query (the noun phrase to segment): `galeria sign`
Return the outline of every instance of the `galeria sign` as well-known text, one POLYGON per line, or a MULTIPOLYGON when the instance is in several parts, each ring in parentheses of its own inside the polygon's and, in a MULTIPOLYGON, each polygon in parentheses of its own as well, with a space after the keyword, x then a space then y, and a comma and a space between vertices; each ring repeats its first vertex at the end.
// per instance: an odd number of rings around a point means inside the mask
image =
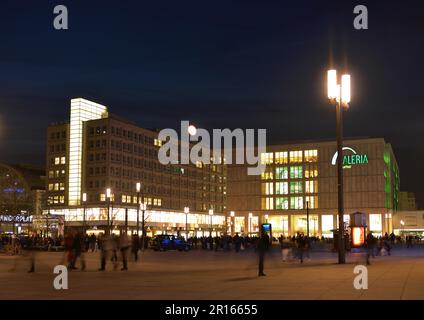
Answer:
MULTIPOLYGON (((363 164, 368 164, 368 159, 367 154, 358 154, 357 151, 352 148, 348 147, 343 147, 342 150, 347 150, 352 152, 352 154, 343 156, 343 167, 346 168, 351 168, 352 165, 363 164)), ((332 165, 336 165, 337 162, 338 152, 336 151, 332 159, 332 165)))

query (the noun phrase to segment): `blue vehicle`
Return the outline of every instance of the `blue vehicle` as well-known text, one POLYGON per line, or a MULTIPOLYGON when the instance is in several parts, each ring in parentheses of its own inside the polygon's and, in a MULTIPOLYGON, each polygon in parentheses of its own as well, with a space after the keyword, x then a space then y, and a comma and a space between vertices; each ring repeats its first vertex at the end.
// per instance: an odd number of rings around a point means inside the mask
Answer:
POLYGON ((153 250, 158 251, 176 250, 181 251, 188 251, 190 248, 188 244, 185 240, 185 239, 181 237, 177 237, 173 235, 160 235, 153 237, 150 242, 150 246, 153 250))

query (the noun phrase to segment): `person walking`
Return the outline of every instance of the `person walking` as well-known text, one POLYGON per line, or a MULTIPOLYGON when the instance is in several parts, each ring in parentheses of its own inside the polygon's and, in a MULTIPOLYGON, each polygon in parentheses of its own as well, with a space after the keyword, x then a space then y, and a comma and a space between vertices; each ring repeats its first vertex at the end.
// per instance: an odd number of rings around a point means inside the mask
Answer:
POLYGON ((140 248, 140 239, 138 235, 139 234, 133 234, 132 237, 132 243, 131 247, 132 253, 134 257, 134 261, 137 262, 138 260, 138 255, 140 248))
POLYGON ((374 251, 375 239, 371 232, 369 232, 366 238, 365 244, 366 250, 367 248, 366 260, 366 264, 369 265, 370 265, 370 256, 376 257, 375 256, 374 251))
MULTIPOLYGON (((101 267, 98 271, 105 271, 106 265, 106 261, 110 259, 112 255, 112 253, 115 247, 115 242, 110 235, 103 235, 101 238, 101 267)), ((114 269, 116 269, 115 264, 114 262, 114 269)))
POLYGON ((122 232, 119 238, 119 247, 121 254, 123 265, 123 266, 120 271, 124 271, 128 270, 128 253, 130 246, 130 240, 127 234, 122 232))
POLYGON ((81 262, 81 271, 84 271, 86 266, 85 261, 84 253, 85 245, 85 240, 82 234, 81 233, 77 233, 74 238, 72 247, 73 251, 73 256, 71 264, 71 270, 77 269, 75 265, 78 258, 80 258, 81 262))
POLYGON ((259 257, 258 274, 258 276, 267 276, 264 272, 264 260, 265 252, 269 249, 270 243, 270 239, 268 235, 266 234, 264 230, 261 230, 261 234, 259 239, 257 241, 257 249, 259 257))
POLYGON ((288 260, 290 248, 291 248, 290 242, 287 238, 283 237, 282 237, 281 241, 281 245, 282 257, 283 262, 286 262, 288 260))
POLYGON ((300 263, 303 263, 304 252, 307 245, 307 242, 303 234, 299 234, 297 240, 297 245, 298 253, 300 261, 300 263))

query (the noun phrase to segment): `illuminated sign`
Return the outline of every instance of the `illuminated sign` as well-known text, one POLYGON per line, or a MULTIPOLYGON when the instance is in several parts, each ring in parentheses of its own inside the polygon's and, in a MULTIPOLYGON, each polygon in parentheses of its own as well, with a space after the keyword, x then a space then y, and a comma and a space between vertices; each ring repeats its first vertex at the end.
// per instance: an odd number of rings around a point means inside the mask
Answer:
POLYGON ((352 245, 355 247, 364 245, 365 241, 365 232, 363 227, 353 227, 352 230, 352 245))
POLYGON ((0 215, 0 222, 13 223, 32 223, 32 216, 24 215, 0 215))
MULTIPOLYGON (((358 154, 357 151, 352 148, 348 147, 343 147, 342 150, 347 150, 352 152, 352 154, 350 155, 344 155, 343 158, 343 168, 351 168, 352 165, 364 164, 368 164, 368 159, 367 154, 358 154)), ((337 161, 338 153, 337 150, 333 156, 331 163, 332 165, 336 165, 337 161)))

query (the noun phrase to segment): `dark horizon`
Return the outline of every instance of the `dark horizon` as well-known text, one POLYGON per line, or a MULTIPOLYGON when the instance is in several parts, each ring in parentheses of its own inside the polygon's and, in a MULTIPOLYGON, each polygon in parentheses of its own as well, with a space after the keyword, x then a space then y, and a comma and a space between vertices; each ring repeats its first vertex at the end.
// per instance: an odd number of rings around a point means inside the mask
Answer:
POLYGON ((360 31, 353 29, 353 7, 359 3, 352 1, 301 1, 294 3, 240 1, 205 3, 189 1, 183 3, 163 2, 159 4, 128 1, 124 5, 110 1, 75 1, 67 3, 20 1, 4 1, 0 4, 3 14, 0 24, 2 36, 0 62, 0 161, 7 163, 29 163, 44 165, 47 126, 51 123, 69 121, 70 98, 83 97, 106 105, 111 112, 147 128, 178 128, 180 120, 189 120, 203 128, 267 128, 267 141, 271 144, 294 140, 335 139, 335 111, 326 98, 326 70, 331 67, 350 72, 352 79, 352 100, 350 108, 344 114, 344 137, 362 136, 381 137, 391 144, 400 168, 401 190, 415 192, 420 205, 424 203, 424 189, 417 174, 424 159, 423 143, 418 138, 424 135, 421 81, 424 49, 424 8, 420 2, 410 0, 399 4, 393 1, 364 1, 360 3, 368 7, 369 29, 360 31), (58 31, 53 28, 53 7, 59 4, 67 5, 69 12, 69 30, 58 31))

